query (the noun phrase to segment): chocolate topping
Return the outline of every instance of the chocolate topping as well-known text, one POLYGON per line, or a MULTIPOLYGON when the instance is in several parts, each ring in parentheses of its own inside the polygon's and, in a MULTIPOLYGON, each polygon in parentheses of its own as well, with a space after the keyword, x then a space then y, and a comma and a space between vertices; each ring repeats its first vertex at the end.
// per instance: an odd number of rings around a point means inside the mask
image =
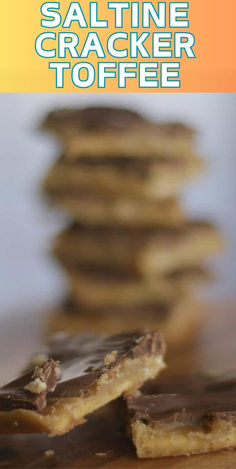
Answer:
MULTIPOLYGON (((174 300, 173 298, 168 301, 157 301, 142 303, 132 306, 117 306, 99 307, 99 313, 100 317, 106 316, 110 314, 124 317, 128 315, 133 318, 136 319, 148 317, 149 319, 153 318, 159 321, 169 318, 168 317, 172 312, 174 304, 174 300)), ((76 302, 70 297, 64 301, 63 310, 64 314, 73 315, 86 316, 88 315, 97 318, 98 316, 98 307, 90 307, 84 304, 76 302)), ((179 299, 180 298, 175 297, 175 303, 177 304, 179 299)))
POLYGON ((136 158, 127 156, 111 155, 107 157, 92 157, 80 156, 79 160, 68 159, 66 155, 62 155, 55 165, 58 170, 60 163, 62 168, 68 167, 76 169, 85 168, 90 169, 104 168, 105 170, 114 169, 118 172, 129 171, 133 174, 145 174, 145 172, 150 172, 154 169, 163 168, 173 168, 180 171, 195 163, 201 164, 200 160, 197 160, 194 154, 187 157, 183 157, 178 159, 171 156, 159 157, 150 157, 144 154, 143 157, 136 158))
POLYGON ((203 233, 207 230, 214 230, 214 226, 210 223, 203 221, 192 221, 184 223, 179 226, 158 226, 148 227, 142 226, 138 227, 134 226, 124 226, 120 227, 106 226, 86 226, 77 222, 75 222, 61 234, 62 238, 74 233, 79 236, 80 234, 92 235, 96 240, 114 237, 114 239, 118 238, 123 241, 132 239, 132 243, 136 240, 142 241, 152 239, 163 241, 165 244, 177 239, 183 239, 186 237, 203 233))
POLYGON ((45 352, 50 358, 41 367, 37 367, 18 379, 1 388, 0 393, 0 410, 9 411, 17 408, 21 408, 41 411, 45 406, 56 398, 61 397, 70 397, 83 396, 93 384, 94 385, 101 375, 113 368, 126 358, 134 358, 143 355, 160 354, 164 353, 164 345, 162 337, 159 333, 155 333, 143 335, 139 332, 135 332, 106 336, 86 335, 74 336, 70 336, 66 334, 60 334, 56 335, 45 352), (114 360, 107 362, 105 358, 115 351, 114 360), (59 364, 60 376, 58 372, 58 362, 59 364))
POLYGON ((138 129, 143 128, 155 133, 160 133, 171 137, 180 134, 192 136, 193 130, 183 124, 178 122, 162 123, 153 123, 145 119, 140 115, 137 112, 126 109, 109 107, 88 107, 86 108, 57 109, 49 113, 43 124, 43 127, 51 129, 59 129, 68 128, 86 132, 101 131, 120 131, 135 127, 138 129))
POLYGON ((145 122, 143 118, 137 113, 130 110, 108 107, 86 107, 88 108, 74 109, 61 109, 50 112, 45 122, 46 127, 62 126, 66 125, 77 126, 81 129, 86 131, 103 130, 115 129, 117 130, 139 123, 145 122))
POLYGON ((144 422, 155 426, 165 424, 177 426, 178 425, 201 425, 205 427, 209 426, 214 419, 221 418, 228 419, 236 421, 236 375, 232 376, 224 376, 220 378, 214 378, 206 376, 193 376, 189 375, 165 380, 155 384, 146 390, 153 393, 151 394, 146 393, 139 396, 128 396, 127 403, 131 419, 140 420, 144 422))
MULTIPOLYGON (((101 281, 105 282, 109 286, 110 283, 116 282, 122 285, 122 284, 127 285, 127 281, 133 283, 133 282, 142 284, 144 280, 143 276, 138 272, 122 272, 116 269, 114 266, 90 265, 89 264, 80 266, 78 262, 75 261, 73 267, 70 261, 67 265, 66 260, 62 259, 61 263, 68 269, 70 273, 76 277, 77 274, 81 275, 90 282, 94 282, 101 281)), ((175 269, 167 273, 165 277, 161 279, 162 280, 172 281, 190 278, 211 279, 212 275, 207 271, 207 269, 197 265, 189 265, 191 266, 186 266, 175 269)), ((156 282, 160 281, 160 276, 156 275, 156 282)))
POLYGON ((0 410, 12 410, 18 408, 25 408, 42 410, 46 405, 47 393, 54 391, 59 374, 58 362, 52 359, 49 359, 40 366, 36 366, 34 370, 8 384, 0 389, 0 410))

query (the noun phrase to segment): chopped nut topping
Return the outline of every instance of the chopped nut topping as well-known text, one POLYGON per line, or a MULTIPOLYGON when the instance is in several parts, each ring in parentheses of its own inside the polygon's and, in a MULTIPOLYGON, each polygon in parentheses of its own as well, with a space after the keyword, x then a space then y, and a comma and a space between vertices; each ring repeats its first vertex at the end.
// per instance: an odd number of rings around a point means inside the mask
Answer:
POLYGON ((27 384, 24 388, 26 390, 34 394, 39 394, 44 391, 46 391, 47 387, 46 383, 42 381, 38 378, 36 378, 36 379, 27 384))
POLYGON ((51 457, 55 455, 55 452, 52 450, 46 450, 44 454, 46 457, 51 457))
POLYGON ((105 356, 104 360, 104 364, 107 365, 108 365, 115 361, 117 356, 117 353, 119 353, 115 350, 105 356))

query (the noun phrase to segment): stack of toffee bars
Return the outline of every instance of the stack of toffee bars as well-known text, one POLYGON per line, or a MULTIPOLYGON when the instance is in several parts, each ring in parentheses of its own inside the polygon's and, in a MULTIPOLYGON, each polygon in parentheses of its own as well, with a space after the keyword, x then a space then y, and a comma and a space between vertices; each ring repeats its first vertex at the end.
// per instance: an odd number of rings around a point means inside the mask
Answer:
POLYGON ((210 254, 218 251, 221 241, 218 232, 209 222, 187 219, 177 199, 183 186, 199 173, 203 166, 201 159, 195 154, 193 130, 179 123, 155 123, 148 121, 135 112, 121 109, 101 107, 53 111, 49 114, 44 123, 44 128, 51 131, 59 137, 62 145, 62 154, 51 169, 44 182, 44 190, 53 202, 71 216, 72 222, 55 240, 54 252, 66 271, 69 281, 70 291, 67 299, 50 318, 50 331, 115 333, 145 326, 150 330, 162 329, 168 345, 176 345, 188 338, 199 320, 199 308, 192 292, 193 287, 200 281, 207 281, 209 274, 202 264, 210 254))
POLYGON ((70 299, 51 319, 51 330, 73 331, 73 335, 60 333, 51 338, 47 348, 34 357, 23 375, 0 389, 0 433, 46 433, 50 435, 61 435, 84 423, 90 414, 117 398, 123 398, 128 422, 128 435, 132 438, 139 459, 201 453, 236 447, 236 375, 212 377, 207 375, 181 376, 159 380, 158 375, 164 367, 165 342, 159 328, 165 332, 167 344, 176 344, 183 340, 196 323, 199 314, 190 290, 197 281, 208 279, 208 274, 201 264, 209 254, 219 250, 220 238, 213 226, 206 222, 186 220, 176 198, 184 183, 200 171, 202 164, 193 151, 193 131, 180 124, 159 124, 148 122, 135 113, 118 109, 90 108, 86 109, 52 112, 46 120, 45 126, 57 134, 63 143, 63 154, 51 170, 45 182, 45 189, 53 201, 69 213, 75 221, 56 239, 54 250, 67 272, 71 285, 70 299), (88 334, 83 332, 103 332, 103 334, 88 334), (149 328, 149 332, 137 329, 141 327, 149 328))

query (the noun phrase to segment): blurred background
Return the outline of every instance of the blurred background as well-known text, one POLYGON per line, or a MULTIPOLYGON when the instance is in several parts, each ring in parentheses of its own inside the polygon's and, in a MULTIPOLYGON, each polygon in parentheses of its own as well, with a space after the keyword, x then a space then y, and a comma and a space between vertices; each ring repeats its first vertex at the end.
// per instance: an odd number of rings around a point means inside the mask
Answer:
MULTIPOLYGON (((45 311, 65 290, 64 275, 49 255, 50 241, 63 225, 65 220, 60 211, 47 205, 40 192, 41 181, 59 152, 59 144, 52 136, 40 132, 39 125, 45 114, 56 107, 99 105, 114 105, 128 107, 141 112, 148 117, 167 120, 180 120, 198 129, 197 147, 207 163, 207 170, 184 190, 182 197, 184 204, 191 216, 209 219, 219 225, 225 239, 225 251, 213 260, 212 264, 218 278, 217 282, 207 287, 207 296, 215 300, 231 301, 235 298, 236 274, 236 221, 235 212, 236 190, 236 94, 143 94, 132 94, 0 94, 1 114, 0 137, 1 141, 0 176, 0 309, 1 324, 7 325, 9 318, 14 317, 22 326, 22 318, 27 317, 27 330, 36 325, 39 317, 33 314, 40 310, 45 311)), ((15 333, 19 335, 21 330, 16 327, 15 333)))

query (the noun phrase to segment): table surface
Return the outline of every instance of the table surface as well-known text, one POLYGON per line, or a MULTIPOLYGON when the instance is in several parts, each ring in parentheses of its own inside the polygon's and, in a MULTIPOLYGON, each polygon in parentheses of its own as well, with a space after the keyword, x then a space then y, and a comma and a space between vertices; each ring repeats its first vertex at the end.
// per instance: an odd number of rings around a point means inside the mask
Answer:
MULTIPOLYGON (((8 435, 0 437, 0 468, 45 468, 52 467, 64 469, 75 468, 125 468, 144 469, 148 468, 163 469, 193 469, 197 468, 210 469, 236 469, 236 451, 224 451, 212 454, 200 455, 188 457, 166 458, 151 460, 138 460, 133 446, 125 434, 124 424, 118 415, 119 410, 116 405, 109 405, 98 411, 88 418, 88 422, 66 435, 52 438, 45 435, 22 435, 16 436, 8 435), (44 453, 48 450, 53 450, 55 454, 48 458, 44 453)), ((234 306, 217 305, 216 307, 211 306, 203 326, 192 344, 184 347, 168 357, 168 368, 164 373, 173 374, 187 372, 207 371, 218 372, 235 369, 236 347, 235 335, 236 327, 236 318, 234 306)), ((20 334, 21 341, 18 345, 19 351, 22 346, 22 335, 20 334)), ((2 356, 2 345, 0 341, 0 353, 2 356)), ((11 343, 9 337, 9 348, 11 343)))

